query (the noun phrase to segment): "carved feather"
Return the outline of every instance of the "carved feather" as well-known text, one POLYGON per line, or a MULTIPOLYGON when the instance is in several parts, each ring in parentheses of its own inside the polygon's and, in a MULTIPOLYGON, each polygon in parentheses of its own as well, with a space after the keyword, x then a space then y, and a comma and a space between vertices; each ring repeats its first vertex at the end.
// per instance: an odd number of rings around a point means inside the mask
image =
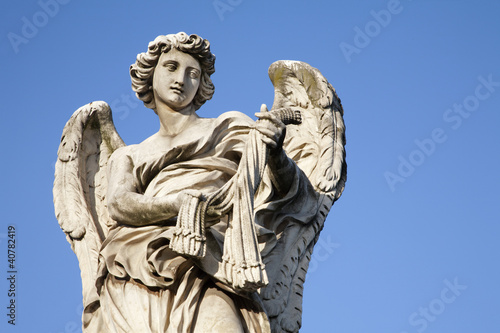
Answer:
POLYGON ((69 120, 64 128, 58 152, 58 159, 56 163, 55 178, 53 191, 54 199, 55 213, 60 225, 78 259, 81 271, 84 305, 86 306, 97 300, 97 295, 94 288, 96 278, 99 250, 113 222, 109 217, 105 199, 107 188, 106 168, 109 158, 114 150, 125 145, 117 133, 112 120, 111 110, 105 102, 93 102, 78 109, 69 120))
POLYGON ((346 179, 345 146, 345 131, 342 105, 334 89, 318 70, 302 62, 288 61, 279 61, 272 64, 269 69, 269 75, 275 88, 275 97, 272 109, 291 108, 301 108, 302 124, 287 126, 287 133, 284 144, 284 148, 290 158, 294 160, 308 178, 318 194, 318 210, 313 220, 306 224, 290 223, 283 233, 273 253, 265 261, 270 280, 269 285, 261 290, 263 302, 270 319, 273 332, 298 332, 301 326, 303 285, 313 249, 332 204, 339 198, 344 188, 346 179))

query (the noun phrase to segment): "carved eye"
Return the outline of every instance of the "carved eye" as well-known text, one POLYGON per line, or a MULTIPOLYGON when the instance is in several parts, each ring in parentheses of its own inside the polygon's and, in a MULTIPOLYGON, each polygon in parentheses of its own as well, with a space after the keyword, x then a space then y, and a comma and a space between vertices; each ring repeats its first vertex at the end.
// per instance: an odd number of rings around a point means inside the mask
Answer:
POLYGON ((193 79, 195 79, 199 78, 200 74, 198 70, 194 69, 195 70, 190 70, 189 73, 189 77, 193 79))
POLYGON ((177 66, 175 64, 171 63, 165 63, 164 65, 165 69, 166 67, 168 71, 172 72, 176 70, 177 68, 177 66))

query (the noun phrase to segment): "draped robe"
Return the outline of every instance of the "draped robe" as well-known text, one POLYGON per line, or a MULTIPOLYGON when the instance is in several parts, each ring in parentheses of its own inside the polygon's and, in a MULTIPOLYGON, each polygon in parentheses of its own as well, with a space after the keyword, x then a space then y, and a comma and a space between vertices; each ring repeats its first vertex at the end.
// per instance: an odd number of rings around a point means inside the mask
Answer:
MULTIPOLYGON (((205 231, 207 252, 202 258, 196 258, 176 253, 169 248, 177 218, 146 226, 129 226, 118 222, 111 230, 100 251, 99 272, 96 284, 100 305, 97 309, 85 309, 94 312, 91 321, 85 323, 89 331, 102 332, 190 332, 200 302, 206 289, 214 286, 231 297, 240 312, 241 320, 246 332, 270 332, 268 319, 257 291, 249 292, 234 289, 220 268, 223 255, 225 233, 231 214, 223 216, 205 231)), ((255 122, 240 112, 228 112, 213 120, 210 133, 200 138, 196 138, 162 151, 156 151, 147 155, 139 151, 141 145, 132 145, 118 149, 112 156, 108 165, 108 172, 113 172, 114 163, 124 156, 132 161, 135 184, 138 193, 151 197, 157 197, 181 192, 187 189, 194 189, 210 194, 225 185, 238 171, 238 166, 243 155, 248 148, 248 136, 255 122)), ((306 177, 293 161, 289 160, 283 170, 271 170, 267 167, 259 187, 254 194, 255 229, 260 255, 265 259, 274 247, 287 223, 307 223, 317 212, 317 195, 306 177), (284 172, 293 181, 285 193, 277 190, 275 178, 284 172)))

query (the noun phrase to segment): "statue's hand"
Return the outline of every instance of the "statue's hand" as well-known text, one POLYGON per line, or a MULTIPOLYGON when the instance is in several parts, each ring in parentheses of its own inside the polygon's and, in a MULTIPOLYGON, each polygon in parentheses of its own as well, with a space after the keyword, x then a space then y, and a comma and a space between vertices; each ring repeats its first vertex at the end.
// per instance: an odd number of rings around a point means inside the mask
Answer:
POLYGON ((184 202, 187 202, 190 197, 194 197, 198 198, 202 201, 206 200, 205 196, 204 195, 201 191, 194 189, 186 189, 178 194, 176 199, 176 203, 174 204, 178 207, 179 211, 181 206, 184 202))
POLYGON ((286 127, 284 123, 274 114, 268 111, 266 104, 262 104, 260 112, 255 114, 259 119, 256 123, 256 128, 262 135, 262 140, 272 151, 277 152, 281 151, 286 132, 286 127))
POLYGON ((196 197, 202 200, 206 200, 204 196, 199 190, 188 189, 181 192, 173 194, 168 194, 161 198, 163 204, 161 209, 166 210, 174 216, 177 216, 179 213, 183 204, 189 202, 190 197, 196 197))
MULTIPOLYGON (((286 126, 279 116, 281 113, 274 111, 269 113, 265 104, 261 105, 261 112, 255 114, 259 119, 256 123, 255 129, 259 131, 261 134, 262 141, 268 146, 269 152, 267 162, 268 167, 271 171, 271 179, 278 192, 283 194, 287 192, 293 180, 295 173, 294 168, 286 154, 283 148, 283 144, 286 133, 286 126)), ((298 118, 300 121, 300 112, 298 118)))

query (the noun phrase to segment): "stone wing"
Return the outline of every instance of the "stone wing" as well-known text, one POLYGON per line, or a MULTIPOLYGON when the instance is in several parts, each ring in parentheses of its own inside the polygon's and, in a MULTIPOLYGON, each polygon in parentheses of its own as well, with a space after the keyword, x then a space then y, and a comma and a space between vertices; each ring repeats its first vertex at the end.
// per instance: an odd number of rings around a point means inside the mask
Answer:
POLYGON ((83 302, 85 307, 97 305, 98 297, 95 287, 98 263, 98 257, 101 246, 113 222, 109 217, 106 205, 107 179, 106 175, 107 163, 114 150, 125 145, 114 127, 110 108, 107 103, 99 101, 88 104, 78 109, 69 120, 64 128, 58 152, 58 159, 56 163, 54 187, 53 189, 55 212, 60 226, 65 233, 70 244, 78 259, 81 272, 83 292, 83 302))
POLYGON ((341 195, 346 181, 345 142, 345 131, 342 105, 333 87, 318 70, 303 62, 289 61, 277 61, 270 66, 269 75, 275 88, 275 97, 272 109, 291 108, 300 110, 302 119, 300 124, 287 126, 287 132, 283 148, 304 173, 318 194, 318 209, 313 220, 304 224, 290 223, 284 231, 271 255, 263 259, 270 279, 268 284, 261 292, 263 303, 271 322, 272 332, 298 332, 301 325, 303 285, 314 246, 322 229, 327 215, 332 205, 341 195))

